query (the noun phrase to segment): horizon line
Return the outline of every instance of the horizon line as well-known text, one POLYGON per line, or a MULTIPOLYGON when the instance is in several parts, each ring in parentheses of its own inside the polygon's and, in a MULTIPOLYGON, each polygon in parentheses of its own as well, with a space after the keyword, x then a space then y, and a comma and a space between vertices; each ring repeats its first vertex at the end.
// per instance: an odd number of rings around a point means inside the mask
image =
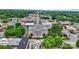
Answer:
MULTIPOLYGON (((39 10, 44 11, 42 10, 47 11, 79 11, 79 9, 12 9, 15 10, 39 10)), ((5 10, 5 9, 6 8, 2 9, 5 10)), ((8 9, 7 7, 6 9, 8 9)), ((11 10, 10 8, 9 10, 11 10)), ((1 10, 1 9, 0 8, 0 10, 1 10)))

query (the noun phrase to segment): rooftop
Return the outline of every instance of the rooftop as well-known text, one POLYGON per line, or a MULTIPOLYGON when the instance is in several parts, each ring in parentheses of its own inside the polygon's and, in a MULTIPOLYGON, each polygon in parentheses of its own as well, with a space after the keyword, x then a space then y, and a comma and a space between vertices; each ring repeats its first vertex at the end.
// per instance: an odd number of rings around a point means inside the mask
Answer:
POLYGON ((19 42, 23 39, 21 38, 3 38, 1 39, 0 40, 0 44, 4 44, 13 45, 17 45, 15 46, 19 45, 19 42))

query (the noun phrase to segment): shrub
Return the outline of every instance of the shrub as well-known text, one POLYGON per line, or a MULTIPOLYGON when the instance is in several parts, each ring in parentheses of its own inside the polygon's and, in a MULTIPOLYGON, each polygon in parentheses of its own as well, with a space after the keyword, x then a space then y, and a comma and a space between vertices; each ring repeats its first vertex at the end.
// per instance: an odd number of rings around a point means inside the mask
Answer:
POLYGON ((72 49, 73 48, 70 44, 64 43, 63 49, 72 49))
POLYGON ((11 46, 9 45, 0 45, 0 49, 11 49, 11 46))

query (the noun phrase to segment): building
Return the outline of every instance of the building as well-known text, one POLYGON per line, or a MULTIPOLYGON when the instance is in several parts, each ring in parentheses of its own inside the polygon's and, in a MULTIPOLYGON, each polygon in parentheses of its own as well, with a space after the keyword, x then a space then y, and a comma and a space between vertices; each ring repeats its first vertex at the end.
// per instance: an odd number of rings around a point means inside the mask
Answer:
POLYGON ((3 38, 4 38, 5 34, 4 36, 4 32, 0 32, 0 39, 3 38))
POLYGON ((4 31, 4 27, 0 26, 0 32, 3 32, 4 31))
POLYGON ((74 27, 78 29, 79 29, 79 23, 74 23, 73 26, 74 27))
POLYGON ((3 38, 1 39, 0 40, 0 45, 9 45, 13 48, 24 49, 27 47, 28 39, 20 38, 3 38))
POLYGON ((10 45, 14 48, 18 46, 20 41, 21 41, 21 38, 3 38, 1 39, 0 40, 0 45, 10 45))
POLYGON ((28 39, 28 44, 27 49, 41 49, 41 46, 42 40, 40 40, 30 39, 29 41, 28 39))
POLYGON ((21 19, 20 23, 25 26, 30 25, 34 25, 34 22, 36 22, 32 19, 22 18, 24 19, 21 19))
POLYGON ((9 20, 7 24, 10 25, 14 25, 18 22, 19 18, 15 17, 16 18, 9 18, 9 20))
POLYGON ((53 23, 53 22, 48 21, 50 20, 44 20, 46 19, 42 20, 41 19, 41 24, 45 27, 49 29, 50 27, 51 29, 51 27, 53 23))
POLYGON ((27 18, 25 17, 20 19, 22 20, 18 21, 23 25, 26 26, 30 25, 28 26, 33 25, 34 25, 36 21, 36 16, 32 16, 34 15, 30 16, 32 15, 28 16, 27 18))
POLYGON ((51 28, 51 27, 54 22, 53 23, 52 19, 46 19, 48 20, 44 19, 41 19, 39 13, 35 14, 30 14, 28 17, 22 18, 21 19, 19 22, 26 28, 26 35, 27 35, 32 38, 44 38, 42 37, 48 33, 48 29, 51 28), (49 21, 50 20, 52 21, 49 21))
POLYGON ((60 24, 65 25, 71 25, 71 22, 69 21, 59 21, 60 24))
POLYGON ((72 26, 65 25, 65 28, 70 31, 71 30, 76 31, 76 28, 72 26))
POLYGON ((4 26, 3 28, 0 24, 0 38, 3 38, 4 36, 4 26))
POLYGON ((36 21, 36 23, 32 26, 28 28, 28 35, 32 37, 30 38, 44 38, 42 37, 48 33, 48 29, 45 24, 44 26, 40 20, 39 14, 37 14, 36 21))

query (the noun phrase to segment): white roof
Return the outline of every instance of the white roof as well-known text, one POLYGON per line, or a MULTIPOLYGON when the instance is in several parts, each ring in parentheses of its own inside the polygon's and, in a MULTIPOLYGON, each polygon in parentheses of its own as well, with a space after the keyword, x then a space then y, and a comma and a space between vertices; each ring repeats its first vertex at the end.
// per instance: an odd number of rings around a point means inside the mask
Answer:
POLYGON ((25 25, 34 25, 34 23, 25 23, 25 25))

